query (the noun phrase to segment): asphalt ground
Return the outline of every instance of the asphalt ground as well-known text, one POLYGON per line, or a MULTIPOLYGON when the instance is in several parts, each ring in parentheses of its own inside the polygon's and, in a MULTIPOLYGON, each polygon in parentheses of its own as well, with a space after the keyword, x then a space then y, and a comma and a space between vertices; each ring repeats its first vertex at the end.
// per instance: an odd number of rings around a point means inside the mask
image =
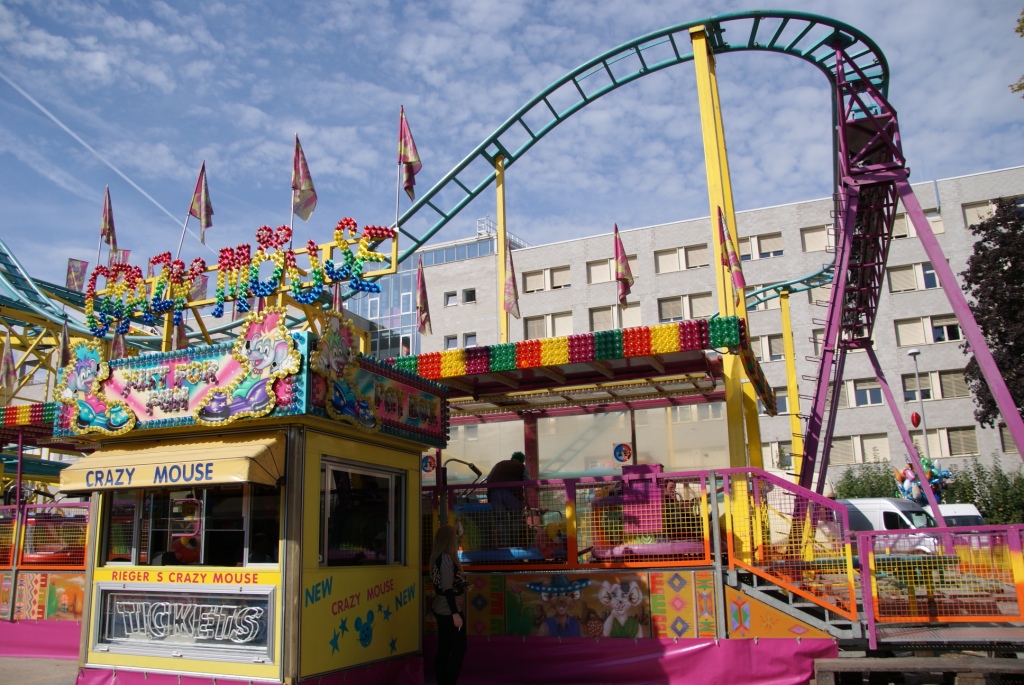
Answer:
POLYGON ((68 660, 33 658, 0 658, 0 682, 21 685, 74 685, 78 671, 77 660, 68 660))

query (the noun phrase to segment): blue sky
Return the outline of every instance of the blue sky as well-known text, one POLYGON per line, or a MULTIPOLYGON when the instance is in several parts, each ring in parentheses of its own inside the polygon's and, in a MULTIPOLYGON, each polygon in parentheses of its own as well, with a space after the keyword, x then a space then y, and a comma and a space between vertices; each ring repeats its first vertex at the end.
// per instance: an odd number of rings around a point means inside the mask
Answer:
MULTIPOLYGON (((119 244, 133 251, 133 263, 175 248, 200 164, 205 159, 215 217, 206 242, 213 248, 253 241, 257 226, 288 223, 293 135, 299 133, 320 201, 308 225, 296 219, 296 239, 327 242, 338 219, 351 215, 361 224, 391 224, 394 219, 398 109, 404 105, 424 165, 416 187, 424 192, 531 97, 580 63, 649 31, 727 11, 771 7, 810 11, 846 21, 876 40, 893 70, 890 98, 897 110, 913 180, 922 181, 1018 165, 1024 161, 1024 101, 1007 88, 1024 73, 1024 41, 1013 32, 1022 5, 1016 1, 731 2, 510 0, 258 2, 91 2, 2 0, 0 10, 0 146, 0 235, 34 276, 63 283, 66 258, 95 260, 104 186, 110 185, 119 244), (119 169, 139 190, 99 159, 119 169)), ((622 88, 565 122, 508 171, 508 228, 534 244, 607 232, 616 221, 622 230, 708 214, 692 64, 683 64, 622 88)), ((785 56, 751 53, 723 56, 717 65, 737 209, 748 209, 831 195, 830 104, 826 80, 811 66, 785 56)), ((470 205, 436 239, 445 240, 471 235, 478 217, 494 216, 494 196, 490 192, 470 205)), ((216 257, 189 235, 182 256, 216 257)), ((408 227, 420 235, 427 223, 408 227)))

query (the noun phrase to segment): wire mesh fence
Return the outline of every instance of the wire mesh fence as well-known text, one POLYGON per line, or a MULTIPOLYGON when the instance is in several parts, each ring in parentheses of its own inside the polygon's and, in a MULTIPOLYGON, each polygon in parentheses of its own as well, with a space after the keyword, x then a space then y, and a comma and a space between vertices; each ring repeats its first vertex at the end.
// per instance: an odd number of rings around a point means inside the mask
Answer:
POLYGON ((66 504, 28 505, 24 507, 25 533, 18 566, 57 569, 84 569, 89 507, 88 503, 72 503, 66 504))
POLYGON ((14 557, 17 514, 18 506, 0 506, 0 568, 11 568, 14 557))
POLYGON ((872 602, 875 620, 881 623, 998 621, 1015 622, 1024 619, 1024 561, 1021 554, 1023 526, 990 526, 970 529, 925 529, 858 533, 859 547, 868 558, 872 602))

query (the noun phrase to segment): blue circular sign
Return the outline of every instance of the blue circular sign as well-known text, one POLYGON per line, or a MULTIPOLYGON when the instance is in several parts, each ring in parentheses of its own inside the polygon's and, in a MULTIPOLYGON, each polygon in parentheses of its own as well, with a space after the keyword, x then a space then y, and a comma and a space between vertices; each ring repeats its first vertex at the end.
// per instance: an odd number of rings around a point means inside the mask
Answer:
POLYGON ((624 443, 620 443, 615 446, 613 452, 614 457, 617 462, 622 463, 631 461, 633 452, 631 445, 624 443))

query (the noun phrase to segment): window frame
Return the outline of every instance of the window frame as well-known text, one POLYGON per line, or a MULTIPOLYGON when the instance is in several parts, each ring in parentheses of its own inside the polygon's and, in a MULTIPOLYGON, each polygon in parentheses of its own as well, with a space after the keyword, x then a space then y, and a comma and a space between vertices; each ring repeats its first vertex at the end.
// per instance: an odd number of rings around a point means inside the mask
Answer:
MULTIPOLYGON (((370 560, 364 559, 361 564, 377 566, 404 566, 407 562, 408 531, 406 525, 408 506, 408 475, 405 471, 345 459, 331 455, 322 455, 320 467, 320 494, 321 510, 319 544, 320 556, 318 566, 324 568, 354 565, 350 563, 331 563, 328 547, 331 530, 330 523, 332 507, 328 503, 332 471, 346 472, 381 479, 387 479, 388 483, 386 512, 388 519, 385 524, 386 557, 383 563, 374 563, 370 560)), ((378 517, 364 517, 373 520, 378 517)))
POLYGON ((458 291, 448 291, 443 294, 443 304, 444 308, 456 306, 458 305, 458 291))

